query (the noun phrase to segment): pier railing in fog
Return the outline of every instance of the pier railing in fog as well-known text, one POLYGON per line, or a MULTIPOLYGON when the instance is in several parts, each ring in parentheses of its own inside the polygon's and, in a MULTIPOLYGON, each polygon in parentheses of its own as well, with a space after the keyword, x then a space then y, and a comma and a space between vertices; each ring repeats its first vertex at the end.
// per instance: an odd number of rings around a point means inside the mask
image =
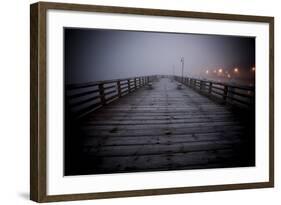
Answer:
POLYGON ((70 84, 66 85, 65 94, 65 99, 66 107, 71 113, 77 117, 81 117, 86 115, 86 114, 114 101, 115 100, 130 93, 147 84, 151 81, 155 80, 156 76, 143 76, 139 77, 135 77, 123 79, 110 80, 104 81, 86 83, 74 84, 70 84))
POLYGON ((255 88, 251 86, 244 86, 232 85, 224 83, 211 81, 192 78, 187 77, 175 76, 174 75, 174 79, 180 83, 181 83, 200 92, 201 93, 214 97, 223 101, 223 102, 243 106, 254 108, 255 102, 255 88))

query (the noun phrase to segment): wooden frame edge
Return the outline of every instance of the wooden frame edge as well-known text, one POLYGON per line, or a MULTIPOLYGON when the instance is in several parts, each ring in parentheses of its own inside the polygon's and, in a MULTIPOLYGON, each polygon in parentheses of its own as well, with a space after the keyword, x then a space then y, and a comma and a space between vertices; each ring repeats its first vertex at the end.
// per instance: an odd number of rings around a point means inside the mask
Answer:
POLYGON ((262 22, 266 22, 266 23, 270 22, 273 17, 269 16, 259 16, 249 15, 233 14, 229 14, 209 12, 188 11, 178 10, 169 10, 155 9, 145 8, 127 7, 109 6, 97 5, 81 4, 69 3, 47 2, 38 2, 38 4, 46 9, 70 10, 78 11, 93 12, 104 12, 111 13, 128 14, 145 15, 173 17, 182 17, 206 19, 227 20, 241 21, 262 22))
POLYGON ((39 39, 37 38, 38 30, 38 4, 30 5, 30 199, 36 201, 40 200, 38 195, 40 191, 39 189, 37 176, 39 176, 38 169, 38 162, 37 158, 38 154, 38 115, 34 112, 38 110, 38 101, 37 103, 38 95, 37 89, 38 85, 38 47, 39 39))
POLYGON ((41 3, 37 3, 30 5, 30 76, 31 80, 30 85, 30 199, 37 202, 43 202, 46 197, 46 10, 42 7, 41 3))
POLYGON ((184 11, 166 10, 120 7, 102 6, 79 4, 52 3, 48 2, 39 2, 34 4, 30 5, 30 94, 30 199, 37 202, 52 202, 59 201, 82 200, 110 198, 125 197, 129 197, 176 194, 200 192, 221 191, 244 189, 265 188, 274 187, 274 17, 262 16, 254 16, 230 14, 209 13, 184 11), (59 195, 47 195, 46 186, 46 167, 46 88, 46 11, 49 9, 70 10, 85 11, 89 12, 93 11, 100 12, 128 14, 163 16, 209 19, 242 21, 263 22, 269 24, 269 70, 270 74, 269 77, 270 83, 269 90, 270 96, 269 137, 269 164, 269 181, 265 182, 217 185, 207 186, 185 187, 139 190, 94 193, 59 195))
POLYGON ((140 190, 120 191, 112 192, 90 193, 77 194, 57 195, 50 195, 45 197, 41 202, 50 202, 69 201, 86 200, 114 198, 136 197, 149 196, 165 195, 180 194, 192 193, 201 192, 224 191, 238 190, 247 189, 272 188, 273 184, 270 182, 260 182, 258 183, 233 184, 225 185, 200 186, 194 187, 184 187, 172 188, 154 189, 140 190))
POLYGON ((274 174, 274 170, 275 164, 274 159, 275 161, 274 154, 274 149, 275 151, 274 144, 274 17, 271 17, 269 20, 269 70, 269 180, 272 184, 272 187, 274 187, 274 179, 275 181, 274 174))

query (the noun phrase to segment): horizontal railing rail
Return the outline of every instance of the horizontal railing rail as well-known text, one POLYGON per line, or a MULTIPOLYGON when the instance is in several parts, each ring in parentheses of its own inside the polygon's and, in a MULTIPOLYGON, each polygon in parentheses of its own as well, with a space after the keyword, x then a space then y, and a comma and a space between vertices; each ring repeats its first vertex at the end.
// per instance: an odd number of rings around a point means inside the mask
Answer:
POLYGON ((241 86, 235 85, 219 82, 204 80, 193 78, 177 76, 172 76, 176 81, 196 90, 200 92, 201 93, 209 95, 221 100, 226 103, 249 107, 254 108, 255 102, 255 87, 251 86, 241 86))
POLYGON ((86 115, 95 110, 108 104, 121 97, 133 92, 139 88, 142 87, 150 82, 155 80, 158 77, 154 75, 155 76, 144 76, 120 79, 101 81, 73 84, 67 84, 65 88, 65 104, 67 109, 74 115, 78 118, 86 115))

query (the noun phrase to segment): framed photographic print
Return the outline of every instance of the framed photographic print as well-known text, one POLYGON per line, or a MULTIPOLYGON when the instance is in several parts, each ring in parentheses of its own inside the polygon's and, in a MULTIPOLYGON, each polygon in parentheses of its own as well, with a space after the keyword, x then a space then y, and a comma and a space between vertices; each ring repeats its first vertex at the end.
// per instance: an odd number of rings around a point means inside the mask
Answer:
POLYGON ((30 33, 31 47, 30 53, 31 69, 31 140, 30 195, 32 201, 44 202, 184 193, 274 187, 274 18, 270 17, 134 8, 40 2, 31 5, 30 33))

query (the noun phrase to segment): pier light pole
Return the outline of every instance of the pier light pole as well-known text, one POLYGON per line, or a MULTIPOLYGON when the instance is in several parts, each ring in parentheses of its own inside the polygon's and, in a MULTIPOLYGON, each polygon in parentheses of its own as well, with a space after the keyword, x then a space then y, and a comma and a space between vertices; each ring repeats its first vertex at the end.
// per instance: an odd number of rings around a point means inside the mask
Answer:
POLYGON ((184 65, 184 57, 181 57, 182 69, 182 81, 183 83, 183 79, 184 65))

